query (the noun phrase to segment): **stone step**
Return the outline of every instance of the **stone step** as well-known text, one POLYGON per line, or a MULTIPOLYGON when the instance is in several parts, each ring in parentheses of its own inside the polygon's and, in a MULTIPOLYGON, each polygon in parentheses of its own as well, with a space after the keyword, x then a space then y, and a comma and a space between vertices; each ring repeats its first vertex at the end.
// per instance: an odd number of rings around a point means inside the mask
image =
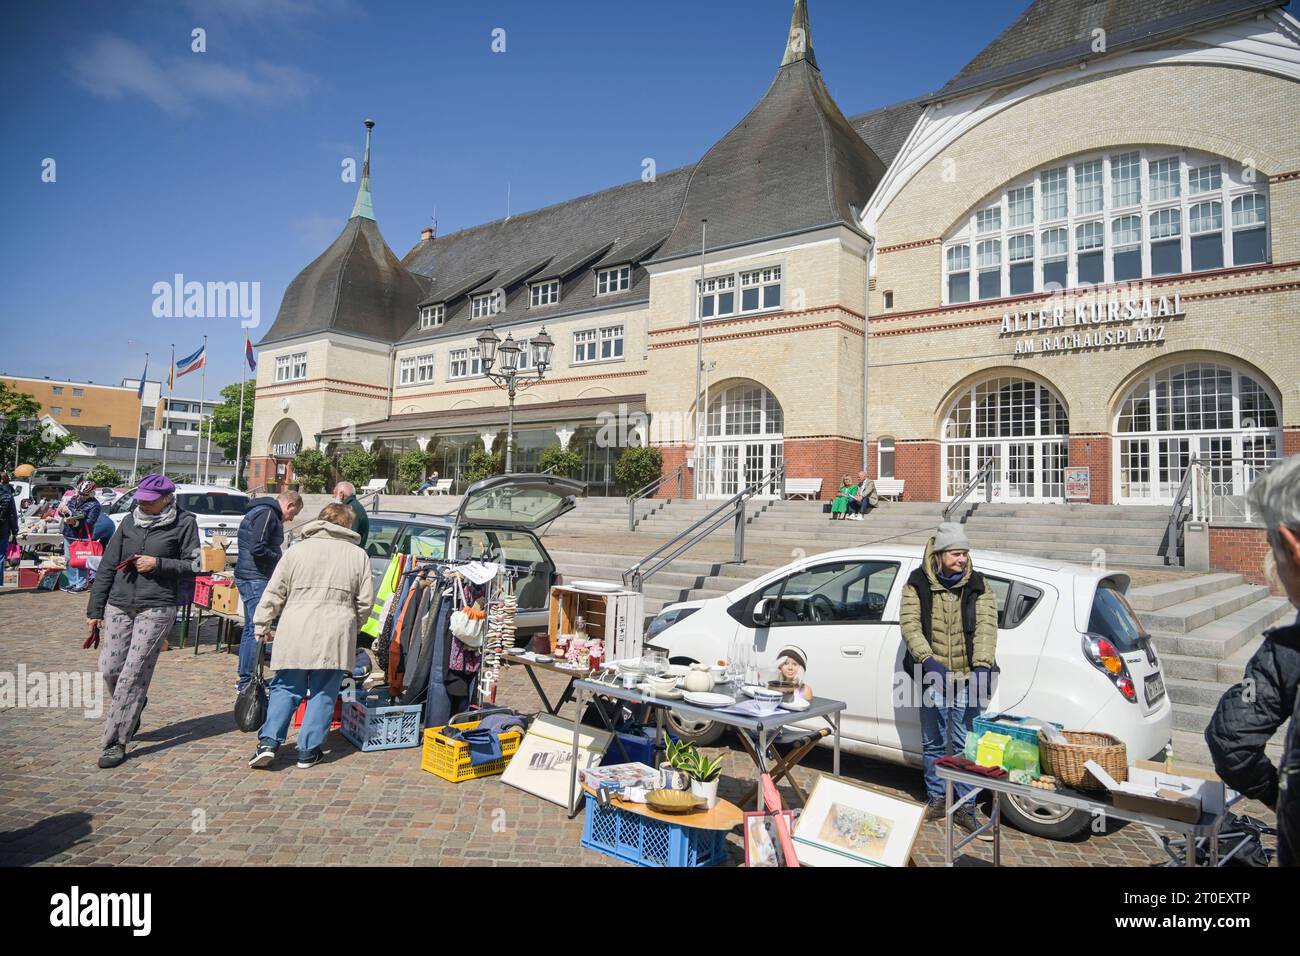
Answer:
POLYGON ((1113 515, 1126 515, 1146 517, 1168 516, 1169 508, 1164 506, 1097 505, 1082 502, 1072 503, 1044 503, 1040 504, 1009 502, 992 502, 972 501, 975 513, 1004 515, 1015 514, 1085 514, 1098 516, 1113 515))
MULTIPOLYGON (((1173 707, 1175 735, 1180 731, 1188 734, 1201 736, 1203 741, 1203 735, 1213 714, 1214 706, 1180 704, 1173 707)), ((1285 742, 1287 727, 1284 723, 1265 746, 1280 751, 1285 742)), ((1182 758, 1176 737, 1174 745, 1176 762, 1182 758)))
POLYGON ((1244 583, 1244 578, 1241 574, 1217 573, 1132 588, 1126 596, 1134 609, 1139 612, 1156 611, 1244 583))
MULTIPOLYGON (((1200 732, 1177 729, 1172 733, 1175 763, 1212 770, 1213 764, 1209 749, 1204 739, 1203 728, 1200 732)), ((1280 762, 1283 749, 1284 734, 1280 734, 1266 745, 1265 753, 1275 763, 1280 762)))
POLYGON ((1263 633, 1268 628, 1284 620, 1293 613, 1289 604, 1285 599, 1270 596, 1212 622, 1182 634, 1150 630, 1160 656, 1167 654, 1223 661, 1230 658, 1246 644, 1263 633))
POLYGON ((1166 689, 1172 703, 1176 705, 1191 705, 1210 708, 1214 708, 1225 693, 1233 684, 1211 680, 1189 679, 1170 676, 1166 672, 1165 681, 1166 689))
POLYGON ((1256 603, 1269 594, 1265 586, 1243 583, 1153 611, 1142 612, 1139 616, 1149 630, 1167 633, 1187 633, 1256 603))
MULTIPOLYGON (((1104 547, 1096 543, 1081 540, 1041 541, 1033 537, 1008 536, 1004 528, 998 535, 971 535, 972 543, 977 550, 996 550, 1006 552, 1058 556, 1063 559, 1091 563, 1098 548, 1111 558, 1113 563, 1123 563, 1117 556, 1152 557, 1155 564, 1164 563, 1151 545, 1127 541, 1107 542, 1104 547)), ((878 528, 867 522, 846 522, 847 528, 772 529, 755 525, 746 532, 747 540, 775 543, 806 544, 812 539, 848 547, 888 540, 895 543, 924 545, 933 534, 933 528, 878 528)))
POLYGON ((1250 639, 1227 658, 1217 659, 1194 657, 1172 654, 1160 654, 1161 668, 1166 675, 1177 678, 1233 684, 1241 679, 1250 660, 1263 642, 1262 636, 1250 639))
MULTIPOLYGON (((1031 540, 1046 541, 1084 541, 1101 545, 1128 543, 1141 546, 1153 552, 1163 543, 1163 531, 1151 533, 1117 524, 1112 526, 1098 524, 1046 526, 1022 526, 1017 524, 1013 527, 1017 535, 1031 540)), ((973 541, 992 535, 1004 536, 1009 529, 1005 522, 988 521, 982 524, 971 522, 965 525, 966 534, 973 541)))
MULTIPOLYGON (((677 573, 729 581, 751 580, 775 569, 778 565, 748 562, 742 565, 697 559, 680 558, 670 563, 663 573, 677 573)), ((550 551, 552 558, 562 570, 568 564, 601 569, 601 575, 595 576, 599 579, 616 579, 622 571, 636 562, 642 555, 610 554, 564 551, 550 551)))

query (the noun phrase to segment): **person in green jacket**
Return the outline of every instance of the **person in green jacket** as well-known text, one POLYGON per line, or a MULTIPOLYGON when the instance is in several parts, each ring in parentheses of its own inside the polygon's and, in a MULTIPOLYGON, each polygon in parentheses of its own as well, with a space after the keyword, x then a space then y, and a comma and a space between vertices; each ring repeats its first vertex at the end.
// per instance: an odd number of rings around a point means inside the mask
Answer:
POLYGON ((831 510, 831 520, 845 520, 848 511, 849 503, 857 494, 857 486, 852 477, 846 474, 841 478, 841 486, 837 495, 832 501, 831 510))
MULTIPOLYGON (((901 632, 909 653, 920 673, 910 674, 922 690, 921 703, 922 744, 927 798, 926 819, 940 819, 944 813, 944 786, 934 770, 935 761, 947 754, 961 754, 976 715, 987 701, 996 654, 998 602, 980 574, 974 570, 970 557, 970 543, 960 523, 944 522, 927 544, 922 563, 909 577, 903 589, 900 613, 901 632)), ((954 816, 958 826, 969 832, 978 826, 972 808, 966 806, 954 816)), ((957 785, 957 797, 963 797, 971 788, 957 785)))
POLYGON ((335 500, 350 507, 354 515, 354 522, 351 529, 360 535, 360 546, 365 549, 368 537, 368 530, 369 526, 368 515, 356 496, 355 486, 347 481, 341 481, 335 485, 333 493, 335 500))

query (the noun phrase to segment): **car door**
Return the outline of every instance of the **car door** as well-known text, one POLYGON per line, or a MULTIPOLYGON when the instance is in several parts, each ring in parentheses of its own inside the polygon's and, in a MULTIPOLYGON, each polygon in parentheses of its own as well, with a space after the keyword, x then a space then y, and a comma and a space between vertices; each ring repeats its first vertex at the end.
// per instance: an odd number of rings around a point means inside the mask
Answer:
POLYGON ((474 483, 465 493, 456 516, 456 530, 464 528, 492 528, 510 531, 538 531, 575 507, 577 497, 585 493, 587 485, 583 482, 549 475, 499 475, 474 483))
POLYGON ((882 646, 898 631, 895 588, 901 569, 899 560, 842 558, 814 563, 768 584, 748 598, 750 606, 743 632, 752 634, 759 669, 771 670, 787 646, 802 652, 807 662, 805 681, 812 686, 815 696, 845 701, 847 706, 842 716, 842 733, 846 738, 873 744, 877 738, 874 671, 882 646), (766 626, 753 620, 755 612, 767 622, 766 626))

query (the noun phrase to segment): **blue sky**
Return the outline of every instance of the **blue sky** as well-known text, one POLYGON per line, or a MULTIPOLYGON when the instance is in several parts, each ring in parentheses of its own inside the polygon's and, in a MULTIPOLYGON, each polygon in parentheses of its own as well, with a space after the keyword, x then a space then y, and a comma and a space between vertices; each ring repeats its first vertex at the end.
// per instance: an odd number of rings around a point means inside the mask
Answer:
MULTIPOLYGON (((367 115, 377 120, 372 171, 375 213, 384 237, 400 258, 436 212, 440 235, 505 215, 507 194, 516 213, 636 179, 647 156, 663 171, 694 161, 745 114, 767 87, 779 63, 792 4, 787 0, 663 0, 659 2, 444 0, 142 0, 132 3, 50 1, 12 15, 0 40, 0 87, 6 91, 0 190, 11 221, 0 262, 5 343, 0 373, 116 383, 139 374, 145 350, 152 351, 150 378, 163 377, 169 344, 185 355, 209 335, 208 392, 237 379, 245 332, 237 318, 155 318, 153 286, 181 272, 187 280, 260 283, 261 321, 253 342, 271 326, 286 284, 333 240, 351 211, 357 185, 341 180, 344 159, 360 161, 367 115), (192 52, 193 29, 206 30, 206 53, 192 52), (55 182, 41 181, 46 159, 54 159, 55 182), (505 53, 490 49, 497 29, 504 30, 505 53)), ((813 46, 828 86, 847 116, 931 91, 942 85, 1016 16, 1029 0, 898 2, 879 0, 811 0, 813 46)), ((181 395, 199 391, 195 374, 181 381, 181 395)))

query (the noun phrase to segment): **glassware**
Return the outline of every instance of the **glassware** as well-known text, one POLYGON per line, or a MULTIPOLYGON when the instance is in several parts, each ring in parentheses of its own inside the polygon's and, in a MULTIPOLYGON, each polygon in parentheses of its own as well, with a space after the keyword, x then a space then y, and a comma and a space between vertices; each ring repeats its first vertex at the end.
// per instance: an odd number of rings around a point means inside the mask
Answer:
POLYGON ((743 676, 743 664, 739 661, 744 641, 738 640, 730 641, 724 673, 727 681, 731 685, 734 692, 739 693, 739 681, 743 676))

